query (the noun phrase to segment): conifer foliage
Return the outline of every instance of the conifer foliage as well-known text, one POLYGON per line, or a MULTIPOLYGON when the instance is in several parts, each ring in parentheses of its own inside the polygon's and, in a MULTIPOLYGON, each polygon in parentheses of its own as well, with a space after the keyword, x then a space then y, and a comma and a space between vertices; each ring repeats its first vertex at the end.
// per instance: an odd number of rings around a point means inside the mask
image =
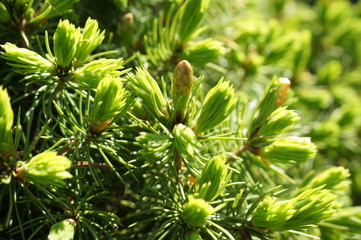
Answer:
POLYGON ((359 106, 361 93, 361 4, 342 0, 318 0, 311 3, 299 0, 138 0, 1 0, 0 8, 0 239, 47 239, 51 240, 94 239, 301 239, 361 239, 361 111, 359 106))

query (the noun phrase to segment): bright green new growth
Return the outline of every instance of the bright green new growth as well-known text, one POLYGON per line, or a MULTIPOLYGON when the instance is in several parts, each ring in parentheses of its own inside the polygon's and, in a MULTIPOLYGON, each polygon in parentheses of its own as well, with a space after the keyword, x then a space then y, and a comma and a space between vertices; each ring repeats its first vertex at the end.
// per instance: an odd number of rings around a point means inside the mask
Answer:
POLYGON ((101 80, 106 76, 117 77, 122 73, 116 70, 123 68, 123 59, 99 59, 90 62, 75 71, 75 81, 81 86, 92 88, 96 88, 101 80))
POLYGON ((131 100, 129 95, 123 87, 122 80, 118 78, 107 77, 101 80, 97 88, 90 120, 91 120, 91 126, 92 132, 97 133, 101 132, 102 130, 128 110, 130 106, 131 100))
MULTIPOLYGON (((111 76, 116 77, 126 73, 117 71, 122 68, 122 59, 101 59, 93 61, 84 66, 82 66, 91 52, 100 45, 104 38, 104 31, 100 32, 97 21, 89 18, 86 22, 84 29, 77 28, 67 20, 60 21, 53 36, 53 45, 54 57, 48 45, 47 46, 48 54, 46 55, 47 59, 35 52, 24 48, 17 48, 14 44, 8 43, 0 46, 5 50, 3 57, 8 60, 7 64, 16 68, 16 71, 24 75, 41 74, 41 76, 51 76, 55 75, 59 77, 67 76, 70 73, 74 73, 71 77, 83 87, 96 88, 100 80, 106 76, 111 76)), ((46 43, 48 43, 46 37, 46 43)))
POLYGON ((69 70, 72 66, 77 67, 82 64, 93 50, 100 45, 104 38, 105 31, 100 32, 97 21, 92 19, 88 18, 85 25, 83 30, 77 28, 67 20, 60 21, 56 30, 53 37, 54 45, 54 53, 56 62, 58 66, 61 70, 69 70))
POLYGON ((71 219, 66 219, 62 221, 52 225, 48 236, 48 240, 72 240, 74 239, 75 225, 75 221, 71 219))
POLYGON ((251 133, 259 127, 269 116, 273 112, 278 108, 282 106, 286 99, 289 87, 290 87, 290 79, 284 78, 274 77, 267 87, 263 97, 256 108, 254 112, 258 112, 257 118, 252 122, 251 133))
POLYGON ((203 65, 209 62, 212 62, 216 60, 222 55, 224 54, 226 50, 223 45, 223 43, 215 40, 210 39, 206 39, 206 40, 198 42, 190 42, 188 47, 184 50, 184 53, 183 58, 186 59, 194 65, 199 66, 203 65))
POLYGON ((310 142, 309 138, 290 137, 286 139, 278 140, 267 146, 262 149, 261 156, 266 159, 273 163, 299 163, 304 162, 309 159, 314 157, 316 153, 316 146, 310 142))
POLYGON ((207 219, 210 214, 214 213, 215 209, 211 206, 210 206, 208 202, 202 199, 194 198, 193 196, 189 196, 188 198, 188 202, 183 206, 183 211, 182 215, 184 222, 188 225, 192 227, 202 227, 207 224, 207 219))
POLYGON ((337 197, 328 190, 322 190, 322 188, 315 188, 313 189, 308 189, 296 196, 296 197, 289 200, 281 201, 277 201, 277 198, 271 197, 267 197, 258 205, 253 214, 252 221, 253 224, 258 227, 267 228, 272 231, 300 230, 314 224, 316 224, 331 217, 335 212, 337 205, 334 200, 337 197))
POLYGON ((3 43, 1 56, 7 64, 0 72, 0 80, 11 96, 11 106, 16 116, 16 124, 2 119, 5 113, 0 93, 0 144, 5 141, 1 129, 5 126, 11 148, 0 154, 0 234, 15 239, 129 239, 177 239, 182 240, 217 239, 221 240, 256 239, 359 239, 361 232, 361 189, 360 146, 359 142, 361 122, 360 94, 361 54, 361 1, 343 0, 302 1, 298 0, 235 0, 151 0, 145 1, 111 0, 100 6, 101 1, 82 1, 71 10, 72 5, 79 0, 1 0, 0 9, 0 38, 12 43, 3 43), (53 151, 52 158, 67 156, 75 166, 71 171, 55 165, 66 159, 30 165, 46 149, 53 151), (288 107, 284 106, 290 82, 294 83, 288 107), (307 140, 311 138, 320 150, 316 157, 316 147, 307 140), (286 138, 291 134, 310 138, 286 138), (99 26, 109 30, 103 43, 105 33, 99 26), (218 81, 222 74, 228 82, 218 81), (104 84, 111 79, 117 84, 104 84), (89 55, 98 46, 97 54, 89 55), (207 78, 196 78, 200 73, 207 78), (241 99, 236 103, 235 93, 241 99))
POLYGON ((195 155, 199 153, 199 149, 201 146, 197 139, 197 138, 192 129, 183 125, 184 124, 177 124, 174 128, 173 130, 174 142, 175 147, 178 151, 180 154, 184 154, 190 157, 195 157, 195 155))
POLYGON ((77 47, 76 52, 74 57, 75 57, 77 61, 77 65, 83 63, 91 52, 97 47, 101 44, 104 38, 105 31, 100 32, 97 21, 89 18, 88 19, 83 30, 82 29, 82 34, 77 45, 77 47))
POLYGON ((324 189, 328 189, 332 191, 344 191, 348 189, 350 185, 350 183, 349 179, 350 175, 349 170, 344 168, 345 167, 338 166, 340 167, 332 167, 318 174, 311 179, 307 182, 306 182, 301 185, 302 189, 313 188, 321 187, 324 189))
POLYGON ((335 200, 336 196, 330 191, 326 189, 322 189, 322 187, 312 189, 308 189, 296 196, 297 201, 295 203, 294 207, 296 210, 292 217, 286 225, 289 229, 295 226, 304 226, 312 224, 316 224, 321 221, 330 218, 335 213, 338 208, 338 204, 335 200))
POLYGON ((16 67, 18 72, 25 75, 30 74, 40 73, 44 72, 51 73, 52 63, 47 60, 37 53, 33 51, 29 50, 25 48, 20 48, 10 43, 6 43, 0 46, 6 51, 1 55, 8 61, 7 64, 11 66, 16 67))
POLYGON ((259 132, 260 136, 263 137, 270 137, 275 136, 287 131, 288 130, 300 119, 296 113, 292 110, 287 110, 286 107, 281 107, 272 112, 271 114, 266 120, 262 126, 259 132))
POLYGON ((281 201, 277 202, 277 198, 273 197, 267 196, 257 207, 253 213, 252 222, 255 226, 260 227, 264 227, 268 228, 273 231, 281 231, 284 229, 283 226, 293 215, 297 211, 293 207, 296 201, 296 199, 289 200, 285 201, 281 201))
POLYGON ((78 29, 72 24, 67 20, 61 20, 58 25, 53 37, 54 52, 55 58, 57 64, 60 69, 65 70, 69 69, 75 56, 77 49, 77 45, 81 37, 80 29, 78 29))
POLYGON ((12 130, 13 124, 14 115, 11 106, 10 102, 10 98, 6 90, 1 85, 0 88, 0 155, 7 157, 10 155, 13 150, 12 130))
MULTIPOLYGON (((354 206, 352 207, 342 208, 337 211, 332 218, 325 220, 326 224, 329 223, 333 225, 330 225, 336 228, 340 228, 338 230, 342 233, 346 232, 361 233, 360 223, 361 215, 361 207, 359 206, 354 206)), ((327 228, 326 231, 330 231, 330 228, 327 228)), ((337 234, 335 239, 337 239, 337 234)), ((340 239, 340 235, 338 239, 340 239)))
POLYGON ((226 159, 225 155, 217 155, 208 161, 201 174, 196 180, 195 185, 198 193, 197 197, 203 199, 207 201, 211 201, 218 197, 226 186, 230 179, 232 173, 228 173, 228 168, 225 163, 225 159, 226 159))
POLYGON ((17 170, 17 174, 19 178, 30 182, 34 184, 45 185, 52 185, 58 187, 62 187, 66 185, 66 182, 62 181, 65 179, 72 178, 72 175, 68 172, 66 170, 71 167, 71 161, 66 157, 57 155, 57 152, 48 151, 37 155, 28 162, 23 165, 17 170))
POLYGON ((146 161, 151 161, 154 159, 166 160, 170 153, 171 153, 170 148, 171 150, 172 143, 169 137, 165 135, 156 134, 152 133, 141 132, 139 136, 135 138, 137 142, 142 148, 140 151, 140 154, 145 157, 146 161))
POLYGON ((148 115, 145 111, 143 106, 142 105, 141 101, 140 101, 137 99, 136 99, 131 109, 132 114, 134 114, 137 118, 142 119, 147 119, 148 115))
POLYGON ((223 122, 231 113, 235 107, 237 100, 234 96, 234 90, 232 86, 230 86, 229 82, 224 82, 222 78, 216 86, 209 91, 206 96, 198 118, 195 125, 195 133, 202 133, 215 127, 223 122))
POLYGON ((0 4, 0 22, 8 22, 10 20, 10 16, 5 6, 1 1, 0 4))
POLYGON ((183 9, 182 13, 180 17, 180 21, 179 25, 178 30, 179 37, 181 42, 184 43, 188 42, 188 41, 198 28, 201 23, 209 5, 210 1, 211 0, 188 0, 183 7, 183 9))
POLYGON ((137 68, 136 74, 131 73, 127 76, 129 81, 130 86, 136 96, 141 99, 144 107, 149 114, 155 117, 161 118, 168 117, 168 113, 166 110, 168 104, 162 93, 160 88, 155 79, 151 76, 147 70, 143 69, 137 68))

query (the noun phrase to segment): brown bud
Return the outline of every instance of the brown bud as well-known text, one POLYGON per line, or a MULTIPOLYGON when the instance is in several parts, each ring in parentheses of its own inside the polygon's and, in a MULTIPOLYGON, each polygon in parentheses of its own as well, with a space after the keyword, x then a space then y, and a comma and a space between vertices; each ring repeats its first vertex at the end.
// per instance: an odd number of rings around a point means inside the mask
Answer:
POLYGON ((280 78, 279 81, 279 83, 277 91, 277 95, 276 102, 277 106, 282 106, 286 99, 291 82, 290 81, 288 78, 280 78))
POLYGON ((125 16, 124 14, 121 20, 124 27, 129 27, 134 25, 134 16, 133 14, 129 12, 130 13, 126 13, 125 16))
POLYGON ((185 60, 182 60, 182 61, 178 63, 175 69, 173 77, 173 81, 172 92, 174 96, 178 93, 182 93, 184 95, 190 95, 193 83, 193 71, 191 66, 189 62, 185 60))
POLYGON ((91 132, 97 134, 98 134, 104 130, 113 120, 113 118, 103 121, 91 122, 91 132))
POLYGON ((25 182, 29 181, 25 178, 24 174, 24 170, 25 172, 24 166, 20 166, 18 167, 17 167, 15 171, 16 175, 17 178, 25 182))

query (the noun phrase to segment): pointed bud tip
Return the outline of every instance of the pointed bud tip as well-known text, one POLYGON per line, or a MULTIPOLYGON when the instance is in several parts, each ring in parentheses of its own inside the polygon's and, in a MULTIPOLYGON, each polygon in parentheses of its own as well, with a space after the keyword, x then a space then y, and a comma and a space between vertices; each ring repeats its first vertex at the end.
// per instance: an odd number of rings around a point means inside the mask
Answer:
POLYGON ((190 68, 192 72, 192 68, 190 64, 187 60, 183 60, 181 61, 177 64, 176 68, 183 67, 190 68))
POLYGON ((280 84, 285 85, 291 86, 290 85, 291 83, 289 79, 287 78, 280 78, 280 84))
POLYGON ((134 15, 131 13, 129 12, 124 15, 123 16, 121 20, 123 25, 125 26, 123 27, 128 27, 134 25, 134 15))

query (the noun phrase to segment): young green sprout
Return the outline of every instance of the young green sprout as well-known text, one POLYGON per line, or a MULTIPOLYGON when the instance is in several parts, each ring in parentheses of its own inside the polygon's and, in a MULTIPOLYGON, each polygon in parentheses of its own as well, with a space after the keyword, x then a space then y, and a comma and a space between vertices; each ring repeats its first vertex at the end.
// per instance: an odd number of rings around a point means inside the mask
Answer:
POLYGON ((268 137, 272 137, 280 134, 288 130, 300 119, 294 110, 287 110, 286 107, 281 107, 272 112, 271 114, 266 120, 262 126, 259 132, 260 137, 261 136, 268 137))
POLYGON ((228 168, 225 163, 226 158, 225 155, 217 155, 208 161, 201 174, 196 180, 195 184, 198 193, 197 197, 203 199, 207 201, 211 201, 218 197, 226 186, 230 179, 232 173, 228 173, 228 168))
POLYGON ((97 88, 98 84, 105 76, 118 77, 121 72, 117 70, 123 68, 122 63, 123 65, 123 59, 97 59, 99 60, 94 60, 84 65, 76 70, 74 76, 75 80, 79 85, 84 87, 93 89, 97 88))
POLYGON ((136 138, 137 144, 143 148, 138 152, 149 162, 150 162, 158 160, 167 160, 168 157, 173 153, 172 148, 172 143, 170 138, 166 135, 157 134, 153 133, 141 132, 139 136, 137 137, 136 138))
POLYGON ((179 25, 178 30, 178 32, 180 40, 183 44, 187 43, 192 36, 196 31, 201 23, 202 20, 207 10, 210 3, 210 0, 190 0, 185 2, 185 4, 182 11, 179 25))
POLYGON ((323 189, 328 189, 334 192, 340 191, 341 192, 348 191, 349 188, 351 183, 349 179, 350 175, 349 170, 341 166, 337 166, 339 167, 332 167, 318 174, 310 179, 311 178, 306 178, 304 182, 302 184, 300 190, 305 189, 312 188, 323 187, 323 189))
POLYGON ((69 71, 71 67, 77 67, 81 65, 85 61, 88 56, 94 49, 100 45, 104 38, 105 31, 100 32, 97 21, 89 18, 88 19, 83 29, 77 28, 72 24, 68 20, 60 21, 56 30, 53 37, 54 47, 54 54, 57 66, 61 70, 69 71))
POLYGON ((192 129, 180 123, 175 126, 172 133, 173 133, 175 149, 176 148, 180 154, 184 154, 191 157, 195 157, 194 155, 199 152, 200 144, 197 139, 197 138, 192 129))
POLYGON ((214 212, 215 211, 213 207, 209 205, 209 203, 202 199, 198 199, 193 197, 194 196, 190 196, 188 197, 188 201, 183 207, 183 211, 182 215, 184 222, 188 225, 192 227, 202 227, 206 225, 208 216, 214 212))
POLYGON ((147 70, 138 68, 135 74, 130 73, 128 76, 129 84, 135 95, 141 100, 145 110, 152 116, 159 120, 170 117, 167 111, 168 102, 163 95, 161 90, 155 79, 151 76, 147 70))
POLYGON ((330 218, 334 214, 338 204, 334 201, 336 196, 329 191, 320 187, 312 189, 308 189, 298 195, 294 198, 284 201, 277 201, 277 198, 267 196, 258 206, 253 213, 252 222, 257 227, 267 228, 272 231, 300 230, 310 225, 319 223, 321 221, 330 218))
POLYGON ((0 87, 0 156, 7 158, 8 158, 14 149, 13 148, 12 129, 13 123, 13 119, 14 117, 10 102, 10 98, 6 90, 1 85, 0 87))
POLYGON ((272 163, 297 163, 304 162, 309 159, 314 157, 316 154, 316 146, 310 142, 309 138, 294 137, 290 137, 286 139, 278 140, 267 146, 263 148, 261 153, 261 157, 266 159, 272 163))
POLYGON ((120 78, 106 77, 100 81, 96 93, 90 120, 91 122, 91 131, 94 133, 99 133, 103 131, 106 127, 119 117, 129 109, 131 102, 130 97, 129 99, 128 94, 124 88, 120 78))
POLYGON ((57 65, 60 70, 69 70, 77 50, 77 45, 81 36, 80 29, 76 27, 67 20, 61 20, 58 25, 53 37, 54 53, 55 58, 57 65))
POLYGON ((8 61, 7 64, 17 68, 16 71, 24 75, 31 74, 46 72, 50 74, 52 70, 52 63, 37 53, 33 51, 29 50, 25 48, 20 48, 13 44, 9 43, 5 43, 5 44, 0 46, 6 51, 1 55, 8 61))
POLYGON ((82 35, 80 37, 74 56, 77 61, 78 66, 79 65, 83 63, 91 52, 97 47, 101 44, 105 36, 105 31, 100 32, 99 26, 97 21, 90 18, 88 18, 84 27, 82 31, 82 35))
POLYGON ((1 2, 0 3, 0 22, 8 22, 11 18, 11 17, 8 11, 7 10, 5 5, 1 2))
POLYGON ((62 187, 66 185, 65 179, 72 178, 72 175, 68 172, 66 170, 71 167, 71 161, 66 157, 57 155, 57 152, 47 151, 49 152, 44 152, 35 156, 28 162, 23 164, 16 169, 16 173, 18 178, 35 184, 44 185, 52 185, 58 187, 62 187))
POLYGON ((230 86, 229 82, 224 82, 222 78, 216 86, 209 91, 206 96, 198 118, 195 125, 195 133, 202 133, 215 127, 223 122, 231 113, 235 107, 237 100, 234 96, 234 87, 230 86))
POLYGON ((277 108, 282 107, 286 99, 290 85, 290 79, 284 78, 274 77, 266 89, 263 97, 256 108, 255 107, 255 112, 257 112, 257 117, 253 121, 249 133, 254 134, 257 130, 263 123, 277 108))
POLYGON ((74 236, 75 228, 75 224, 76 222, 72 219, 66 219, 62 221, 54 224, 52 225, 48 236, 48 240, 73 240, 74 236))
POLYGON ((183 58, 187 59, 190 62, 195 66, 202 66, 206 64, 207 63, 216 61, 219 57, 223 55, 226 51, 222 42, 215 40, 213 40, 209 38, 203 41, 197 42, 190 42, 185 49, 184 52, 183 58))

